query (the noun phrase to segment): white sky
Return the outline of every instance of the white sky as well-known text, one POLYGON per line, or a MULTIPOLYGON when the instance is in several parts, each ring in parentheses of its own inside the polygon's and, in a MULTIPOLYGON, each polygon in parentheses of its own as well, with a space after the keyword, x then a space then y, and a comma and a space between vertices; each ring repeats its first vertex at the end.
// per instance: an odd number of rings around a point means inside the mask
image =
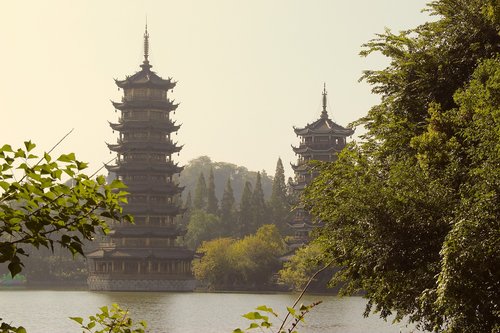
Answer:
POLYGON ((116 122, 119 113, 115 113, 110 100, 120 101, 122 92, 117 90, 113 78, 121 79, 138 71, 143 52, 142 41, 146 14, 150 35, 150 60, 154 70, 162 77, 172 77, 179 82, 170 97, 181 103, 173 118, 183 125, 174 140, 185 145, 177 159, 183 164, 201 155, 207 155, 216 161, 232 162, 256 171, 264 169, 273 176, 278 156, 282 157, 288 177, 292 172, 288 164, 296 159, 290 146, 298 142, 291 126, 303 126, 319 117, 321 110, 321 93, 324 81, 327 86, 330 116, 339 124, 345 125, 364 115, 379 100, 365 83, 357 83, 363 69, 383 68, 387 61, 380 56, 358 57, 361 45, 388 27, 395 31, 414 27, 429 19, 426 13, 420 13, 427 0, 203 0, 133 1, 129 0, 45 1, 14 1, 0 0, 0 32, 2 77, 0 81, 1 143, 19 144, 28 139, 34 140, 41 151, 50 149, 66 132, 75 129, 54 154, 75 152, 80 160, 90 162, 89 174, 112 158, 104 142, 116 142, 117 133, 112 133, 107 121, 116 122))

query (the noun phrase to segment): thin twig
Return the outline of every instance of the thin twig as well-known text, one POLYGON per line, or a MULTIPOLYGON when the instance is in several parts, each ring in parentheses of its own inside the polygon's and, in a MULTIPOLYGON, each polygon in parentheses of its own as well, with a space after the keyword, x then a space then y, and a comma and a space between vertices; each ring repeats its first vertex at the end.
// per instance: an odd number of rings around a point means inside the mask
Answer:
MULTIPOLYGON (((330 262, 320 269, 313 274, 310 278, 300 294, 292 306, 292 308, 296 308, 295 307, 301 299, 316 276, 323 271, 329 267, 333 262, 333 260, 330 261, 330 262)), ((290 311, 289 310, 286 316, 285 316, 277 333, 281 332, 284 326, 290 315, 290 311)))
POLYGON ((88 178, 91 178, 95 176, 95 175, 110 163, 118 158, 116 157, 113 158, 107 162, 105 163, 103 163, 103 165, 88 178))

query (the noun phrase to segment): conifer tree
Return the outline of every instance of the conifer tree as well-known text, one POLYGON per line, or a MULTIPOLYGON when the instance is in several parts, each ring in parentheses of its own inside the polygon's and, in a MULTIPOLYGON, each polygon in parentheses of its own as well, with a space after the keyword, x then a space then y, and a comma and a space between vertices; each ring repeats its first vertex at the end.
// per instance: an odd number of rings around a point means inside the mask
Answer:
POLYGON ((257 174, 254 190, 252 194, 252 215, 250 231, 252 233, 256 232, 258 228, 266 223, 268 219, 267 208, 265 202, 264 195, 262 187, 261 176, 260 171, 257 174))
POLYGON ((185 210, 184 214, 182 216, 182 225, 187 226, 188 223, 190 218, 191 212, 193 210, 192 203, 192 198, 191 193, 192 192, 188 191, 183 207, 185 210))
POLYGON ((271 222, 275 224, 283 235, 285 233, 288 231, 286 224, 291 208, 287 196, 287 187, 285 181, 285 177, 283 164, 281 158, 278 158, 273 184, 272 192, 271 197, 269 202, 270 208, 270 213, 272 218, 271 222))
POLYGON ((194 209, 205 210, 207 206, 207 188, 205 178, 203 172, 201 172, 199 177, 195 191, 193 203, 193 207, 194 209))
POLYGON ((220 214, 221 223, 226 231, 226 235, 236 235, 235 212, 235 201, 233 189, 231 183, 231 179, 229 176, 222 196, 220 214))
POLYGON ((207 213, 213 214, 217 214, 218 208, 218 201, 215 192, 215 182, 214 177, 213 168, 211 168, 210 171, 208 183, 207 188, 207 213))
POLYGON ((239 215, 238 222, 237 235, 240 236, 246 235, 251 233, 250 224, 251 226, 253 216, 252 211, 252 186, 250 182, 246 181, 243 191, 240 204, 239 215))

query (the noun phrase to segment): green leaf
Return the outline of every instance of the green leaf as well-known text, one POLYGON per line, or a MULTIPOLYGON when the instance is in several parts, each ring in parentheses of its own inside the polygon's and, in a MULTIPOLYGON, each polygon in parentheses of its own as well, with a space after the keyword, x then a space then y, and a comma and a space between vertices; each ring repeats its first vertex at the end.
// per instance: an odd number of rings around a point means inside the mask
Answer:
POLYGON ((69 317, 69 319, 74 321, 81 325, 82 325, 83 321, 83 318, 79 317, 69 317))
POLYGON ((296 312, 297 311, 293 308, 289 307, 287 307, 287 311, 293 316, 295 316, 296 312))
POLYGON ((0 148, 0 152, 13 152, 11 145, 5 144, 1 147, 3 148, 0 148))
POLYGON ((233 333, 244 333, 244 331, 239 328, 238 328, 234 330, 233 329, 233 333))
POLYGON ((8 182, 4 181, 0 181, 0 187, 4 188, 2 189, 6 191, 10 186, 10 184, 8 182))
POLYGON ((250 312, 244 315, 242 316, 250 320, 254 320, 261 319, 264 317, 258 312, 250 312))
POLYGON ((75 154, 73 153, 69 153, 71 154, 62 154, 58 159, 58 161, 65 162, 73 162, 75 159, 75 154))
POLYGON ((28 152, 35 148, 36 146, 37 145, 33 143, 30 141, 25 141, 24 144, 26 148, 26 149, 28 152))

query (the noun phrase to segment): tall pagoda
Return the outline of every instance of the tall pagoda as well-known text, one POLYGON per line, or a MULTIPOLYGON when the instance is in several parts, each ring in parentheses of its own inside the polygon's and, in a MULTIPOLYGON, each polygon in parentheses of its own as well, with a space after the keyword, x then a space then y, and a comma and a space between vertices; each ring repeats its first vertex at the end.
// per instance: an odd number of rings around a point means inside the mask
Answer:
POLYGON ((107 242, 101 244, 99 249, 89 254, 89 272, 88 285, 91 290, 187 291, 194 290, 195 282, 191 270, 193 252, 177 244, 177 238, 185 234, 177 219, 183 211, 179 203, 180 194, 183 189, 175 182, 174 175, 178 174, 184 169, 172 161, 172 154, 179 152, 183 148, 172 141, 171 134, 178 131, 180 127, 169 116, 178 108, 167 96, 177 83, 170 78, 164 79, 152 71, 148 58, 149 54, 149 36, 146 25, 144 36, 144 59, 140 71, 122 80, 115 80, 117 86, 124 91, 124 95, 121 102, 112 102, 114 107, 122 113, 117 123, 110 123, 111 128, 120 134, 116 144, 107 144, 110 150, 117 153, 116 165, 107 166, 108 171, 114 174, 128 186, 128 203, 124 207, 124 213, 134 216, 135 224, 115 224, 107 242))
MULTIPOLYGON (((330 119, 327 110, 327 98, 326 85, 324 85, 322 96, 322 111, 319 119, 301 128, 294 127, 295 134, 301 138, 299 146, 296 147, 292 146, 293 151, 298 155, 298 160, 296 164, 292 164, 295 176, 294 182, 291 184, 297 198, 298 198, 304 189, 317 175, 315 171, 310 169, 309 162, 314 160, 325 162, 334 162, 337 158, 337 154, 345 147, 347 139, 354 133, 353 129, 340 126, 330 119)), ((288 245, 292 249, 299 247, 308 242, 310 233, 313 227, 309 213, 298 205, 293 216, 292 221, 288 224, 292 230, 292 238, 288 245)))

